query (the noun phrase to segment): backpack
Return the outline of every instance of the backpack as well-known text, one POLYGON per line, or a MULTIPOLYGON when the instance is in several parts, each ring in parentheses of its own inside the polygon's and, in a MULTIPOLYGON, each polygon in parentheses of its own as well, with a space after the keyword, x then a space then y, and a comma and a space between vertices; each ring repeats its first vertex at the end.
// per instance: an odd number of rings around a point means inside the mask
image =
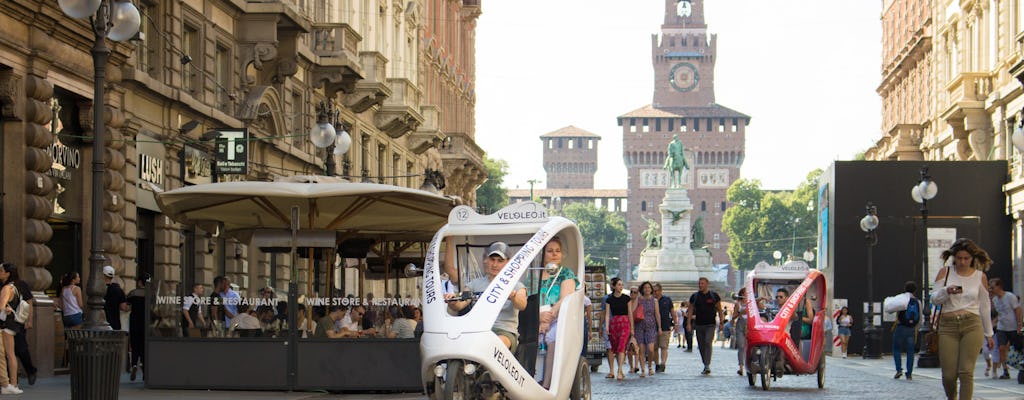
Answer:
POLYGON ((920 303, 916 298, 911 298, 908 303, 906 310, 898 314, 899 323, 906 326, 916 326, 920 319, 920 303))

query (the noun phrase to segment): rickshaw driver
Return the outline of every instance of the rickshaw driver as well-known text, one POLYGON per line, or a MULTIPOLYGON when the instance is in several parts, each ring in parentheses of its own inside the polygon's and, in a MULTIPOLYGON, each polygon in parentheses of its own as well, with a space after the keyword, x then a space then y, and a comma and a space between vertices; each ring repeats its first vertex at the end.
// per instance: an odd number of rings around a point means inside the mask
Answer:
MULTIPOLYGON (((497 334, 499 338, 510 351, 515 352, 518 342, 518 312, 524 310, 527 305, 527 296, 525 286, 522 282, 516 281, 514 288, 502 307, 491 330, 497 334)), ((484 261, 486 267, 486 276, 477 277, 469 282, 468 287, 474 293, 480 293, 485 291, 490 283, 501 271, 508 261, 509 248, 504 242, 494 242, 487 249, 484 261)), ((452 311, 457 313, 470 305, 470 299, 448 302, 448 308, 452 311)), ((443 296, 447 300, 457 297, 457 294, 447 293, 443 296)))

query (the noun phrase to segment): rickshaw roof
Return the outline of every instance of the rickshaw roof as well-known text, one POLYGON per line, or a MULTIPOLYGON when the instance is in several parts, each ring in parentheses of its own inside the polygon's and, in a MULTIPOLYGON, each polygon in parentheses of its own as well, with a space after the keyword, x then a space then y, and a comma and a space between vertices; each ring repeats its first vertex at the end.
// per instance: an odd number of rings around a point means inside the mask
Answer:
POLYGON ((802 280, 806 278, 811 274, 811 270, 807 263, 801 260, 794 260, 780 266, 773 266, 763 262, 757 264, 749 276, 750 279, 769 280, 802 280))

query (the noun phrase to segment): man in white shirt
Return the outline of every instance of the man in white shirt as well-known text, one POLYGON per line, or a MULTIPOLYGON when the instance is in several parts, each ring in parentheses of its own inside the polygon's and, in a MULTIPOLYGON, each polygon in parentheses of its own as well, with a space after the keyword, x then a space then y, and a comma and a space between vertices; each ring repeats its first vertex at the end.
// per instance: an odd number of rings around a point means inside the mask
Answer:
POLYGON ((1009 379, 1010 377, 1006 360, 1010 343, 1015 341, 1024 323, 1018 297, 1011 292, 1005 291, 1000 278, 990 278, 989 283, 989 289, 993 305, 998 315, 995 328, 995 336, 999 351, 999 362, 993 366, 993 378, 1009 379), (1001 364, 1004 372, 998 377, 998 369, 1001 364))
MULTIPOLYGON (((206 326, 204 315, 201 307, 204 290, 203 284, 197 283, 193 285, 193 292, 188 296, 184 297, 182 311, 182 332, 184 337, 193 336, 190 331, 196 328, 201 328, 206 326)), ((194 336, 199 336, 197 330, 194 336)))

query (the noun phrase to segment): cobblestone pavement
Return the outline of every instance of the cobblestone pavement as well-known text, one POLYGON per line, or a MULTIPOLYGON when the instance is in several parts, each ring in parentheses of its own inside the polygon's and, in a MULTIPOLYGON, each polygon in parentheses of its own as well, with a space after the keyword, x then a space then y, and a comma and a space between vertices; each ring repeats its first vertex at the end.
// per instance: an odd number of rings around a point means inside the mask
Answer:
MULTIPOLYGON (((736 351, 715 346, 712 361, 712 375, 701 376, 702 365, 698 352, 686 353, 672 345, 666 373, 658 373, 653 377, 640 378, 635 374, 628 374, 625 381, 605 379, 608 369, 607 361, 592 375, 593 399, 670 399, 691 398, 708 399, 906 399, 944 399, 939 369, 915 369, 913 381, 892 379, 896 369, 890 356, 875 360, 856 358, 843 359, 832 357, 827 358, 825 389, 817 389, 816 375, 793 376, 788 375, 772 383, 770 391, 763 391, 758 380, 756 387, 750 387, 746 377, 737 375, 736 351)), ((998 380, 983 377, 985 362, 981 361, 977 370, 975 381, 975 399, 1024 399, 1024 385, 1018 385, 1016 379, 998 380)))
MULTIPOLYGON (((891 379, 895 368, 890 356, 878 360, 827 358, 826 389, 817 389, 816 376, 786 376, 774 382, 767 393, 758 386, 749 387, 746 377, 737 376, 736 351, 715 346, 711 376, 700 376, 702 366, 698 352, 687 353, 672 345, 666 373, 657 373, 654 377, 639 378, 637 374, 627 374, 627 379, 623 381, 605 379, 608 369, 606 360, 597 372, 591 374, 593 400, 658 399, 874 399, 944 399, 939 369, 916 369, 913 381, 891 379)), ((421 394, 334 394, 318 392, 264 392, 185 390, 145 390, 141 382, 129 382, 126 374, 122 376, 120 400, 180 399, 199 400, 241 399, 276 399, 299 400, 343 399, 352 400, 374 399, 401 400, 424 399, 421 394)), ((1016 379, 1000 380, 984 377, 985 362, 980 361, 976 370, 974 398, 994 400, 1024 399, 1024 385, 1017 385, 1016 379)), ((51 378, 42 378, 32 387, 21 381, 25 394, 11 397, 24 400, 47 399, 70 399, 69 377, 65 375, 51 378)))

